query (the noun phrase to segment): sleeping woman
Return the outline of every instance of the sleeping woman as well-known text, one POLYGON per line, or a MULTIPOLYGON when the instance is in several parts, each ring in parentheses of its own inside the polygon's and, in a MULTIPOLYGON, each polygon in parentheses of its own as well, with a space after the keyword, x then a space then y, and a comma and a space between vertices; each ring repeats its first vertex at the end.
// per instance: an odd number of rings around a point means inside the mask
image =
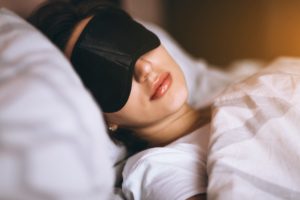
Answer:
POLYGON ((120 9, 98 3, 73 5, 69 3, 55 1, 42 6, 28 20, 52 40, 72 62, 74 68, 100 107, 104 114, 111 137, 121 140, 131 151, 140 151, 129 158, 123 171, 123 178, 122 189, 127 199, 159 200, 192 199, 206 199, 207 176, 206 171, 206 158, 209 132, 210 108, 195 109, 188 105, 187 101, 188 93, 184 76, 180 68, 161 43, 157 36, 135 21, 126 13, 120 9))

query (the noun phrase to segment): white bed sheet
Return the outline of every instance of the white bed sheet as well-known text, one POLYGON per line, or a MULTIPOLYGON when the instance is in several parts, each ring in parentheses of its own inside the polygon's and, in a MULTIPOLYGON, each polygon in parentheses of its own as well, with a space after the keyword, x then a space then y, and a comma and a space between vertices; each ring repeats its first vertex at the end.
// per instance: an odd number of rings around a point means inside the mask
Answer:
POLYGON ((277 60, 267 68, 245 80, 228 88, 215 102, 213 112, 213 118, 211 126, 210 148, 209 152, 207 169, 209 177, 208 198, 212 200, 257 199, 269 200, 286 199, 300 199, 300 59, 288 58, 282 58, 277 60))
POLYGON ((0 200, 39 200, 43 199, 72 200, 81 200, 110 199, 115 177, 112 167, 113 161, 112 143, 107 135, 101 113, 95 102, 85 88, 70 64, 60 51, 35 29, 18 16, 8 10, 0 8, 0 200))

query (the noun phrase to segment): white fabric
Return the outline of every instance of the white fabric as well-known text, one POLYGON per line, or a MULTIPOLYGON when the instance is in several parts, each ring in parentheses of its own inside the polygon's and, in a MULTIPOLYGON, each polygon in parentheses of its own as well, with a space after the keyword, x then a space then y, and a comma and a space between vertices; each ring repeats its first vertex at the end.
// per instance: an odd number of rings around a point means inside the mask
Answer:
POLYGON ((285 199, 296 200, 300 199, 300 59, 286 58, 281 58, 262 71, 240 83, 234 85, 228 88, 226 92, 215 101, 210 140, 208 160, 208 172, 209 178, 208 199, 213 200, 244 200, 261 199, 274 200, 285 199))
POLYGON ((168 199, 173 200, 184 200, 195 195, 206 192, 207 183, 206 168, 206 162, 209 131, 209 125, 205 125, 197 130, 181 138, 166 146, 162 147, 151 148, 143 151, 131 157, 127 162, 124 169, 123 174, 124 181, 122 186, 124 194, 128 200, 164 200, 168 199))
POLYGON ((100 111, 63 55, 42 35, 22 19, 5 9, 0 9, 0 16, 0 199, 17 199, 21 200, 52 199, 76 200, 109 199, 113 188, 114 178, 112 167, 112 161, 109 156, 110 149, 109 142, 100 111))

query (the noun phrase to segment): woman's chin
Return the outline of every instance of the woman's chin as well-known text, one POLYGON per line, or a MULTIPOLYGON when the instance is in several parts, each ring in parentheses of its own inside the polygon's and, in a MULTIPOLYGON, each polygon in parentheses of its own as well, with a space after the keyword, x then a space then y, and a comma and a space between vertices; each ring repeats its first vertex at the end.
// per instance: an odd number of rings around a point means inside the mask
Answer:
POLYGON ((187 102, 188 94, 186 90, 182 90, 173 95, 169 95, 168 98, 169 98, 168 102, 165 106, 169 111, 170 112, 174 112, 181 109, 183 106, 187 104, 187 102))

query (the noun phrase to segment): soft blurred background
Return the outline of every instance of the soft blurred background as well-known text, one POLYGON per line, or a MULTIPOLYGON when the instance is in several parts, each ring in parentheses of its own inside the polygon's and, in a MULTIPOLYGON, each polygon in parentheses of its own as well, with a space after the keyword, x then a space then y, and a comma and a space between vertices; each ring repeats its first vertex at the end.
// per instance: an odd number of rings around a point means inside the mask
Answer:
POLYGON ((269 61, 280 56, 300 56, 300 0, 231 0, 222 1, 200 0, 201 1, 191 0, 125 0, 124 7, 137 17, 151 21, 160 25, 166 29, 182 46, 186 50, 194 56, 204 58, 210 63, 222 66, 226 66, 237 60, 246 59, 257 59, 265 61, 269 61))
MULTIPOLYGON (((141 19, 158 24, 170 33, 182 46, 185 50, 195 57, 203 58, 211 64, 224 67, 237 60, 248 59, 256 59, 268 62, 277 57, 282 56, 300 56, 300 0, 229 0, 223 1, 201 0, 109 0, 105 0, 122 7, 135 17, 141 19)), ((29 11, 30 2, 40 3, 44 0, 0 0, 0 2, 8 4, 26 15, 29 11), (19 9, 17 5, 26 8, 19 9)))

